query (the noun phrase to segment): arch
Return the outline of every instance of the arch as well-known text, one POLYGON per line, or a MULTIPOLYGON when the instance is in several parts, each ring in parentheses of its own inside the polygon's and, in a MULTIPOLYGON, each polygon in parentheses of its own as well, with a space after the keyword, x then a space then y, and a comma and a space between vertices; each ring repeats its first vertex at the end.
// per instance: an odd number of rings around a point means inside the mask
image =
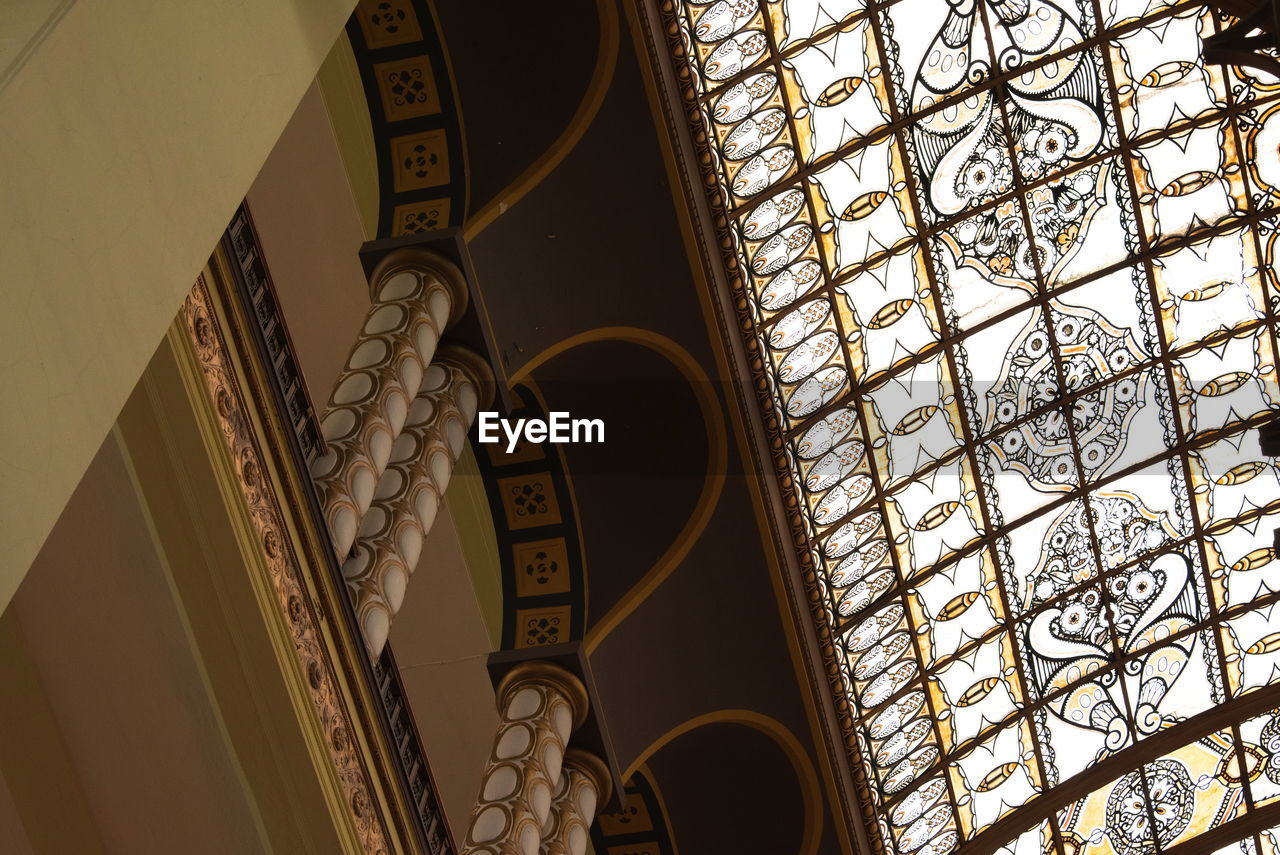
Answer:
POLYGON ((647 348, 668 360, 689 383, 694 393, 707 433, 708 453, 703 485, 690 517, 667 549, 636 584, 605 614, 592 624, 586 635, 586 649, 589 654, 666 580, 688 553, 708 525, 723 489, 728 454, 727 433, 723 415, 706 372, 687 350, 673 340, 656 332, 636 327, 614 326, 589 330, 562 340, 541 351, 511 374, 509 382, 513 385, 528 377, 541 366, 571 349, 594 342, 615 341, 631 343, 647 348))
MULTIPOLYGON (((554 445, 531 445, 522 441, 510 455, 499 445, 483 445, 473 440, 474 456, 488 500, 502 571, 502 629, 500 649, 524 648, 582 639, 586 624, 586 588, 576 504, 562 452, 554 445)), ((511 417, 545 417, 547 411, 530 377, 512 385, 514 407, 511 417)))
POLYGON ((740 709, 724 709, 703 714, 688 720, 672 728, 651 743, 630 763, 623 775, 624 780, 629 778, 660 750, 676 740, 702 727, 713 724, 734 724, 750 728, 768 737, 776 743, 791 763, 799 781, 805 819, 803 835, 798 850, 799 855, 814 855, 821 841, 823 825, 822 797, 817 773, 812 761, 800 742, 791 730, 770 716, 752 710, 740 709))
POLYGON ((433 7, 425 0, 398 0, 389 10, 367 2, 359 3, 345 27, 364 93, 377 159, 377 237, 384 238, 444 229, 462 224, 467 200, 466 154, 452 71, 433 7))
POLYGON ((551 173, 575 147, 590 126, 600 109, 613 78, 619 47, 619 25, 617 9, 611 0, 597 0, 599 25, 598 51, 595 67, 582 99, 567 126, 546 151, 512 182, 467 219, 463 227, 464 238, 472 240, 494 221, 519 201, 551 173))

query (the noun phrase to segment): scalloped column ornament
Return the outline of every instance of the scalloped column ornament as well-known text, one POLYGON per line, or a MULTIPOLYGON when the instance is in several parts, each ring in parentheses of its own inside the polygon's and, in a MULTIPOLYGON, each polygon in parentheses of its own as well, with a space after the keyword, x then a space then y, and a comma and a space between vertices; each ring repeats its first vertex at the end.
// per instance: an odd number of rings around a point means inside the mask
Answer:
POLYGON ((401 607, 408 582, 418 561, 425 535, 429 532, 478 408, 492 397, 494 380, 488 365, 474 353, 458 348, 442 347, 423 375, 420 389, 408 411, 403 429, 392 445, 389 461, 379 480, 371 504, 360 525, 355 546, 342 568, 370 657, 377 659, 386 643, 393 618, 401 607))
POLYGON ((541 855, 585 855, 589 840, 590 828, 597 814, 599 806, 607 802, 611 792, 612 784, 608 767, 598 756, 580 749, 571 748, 566 751, 558 784, 547 820, 542 832, 541 855))
POLYGON ((327 449, 311 466, 336 554, 341 561, 347 557, 388 463, 444 329, 460 317, 467 304, 467 291, 462 272, 441 255, 419 248, 404 248, 388 254, 369 278, 373 303, 331 396, 321 427, 327 449))
MULTIPOLYGON (((519 664, 508 673, 498 688, 500 723, 460 855, 538 855, 561 777, 566 748, 571 733, 585 721, 589 705, 587 692, 581 681, 566 670, 546 662, 536 661, 519 664)), ((581 781, 576 794, 587 804, 581 781)), ((571 758, 569 769, 578 768, 571 758)))

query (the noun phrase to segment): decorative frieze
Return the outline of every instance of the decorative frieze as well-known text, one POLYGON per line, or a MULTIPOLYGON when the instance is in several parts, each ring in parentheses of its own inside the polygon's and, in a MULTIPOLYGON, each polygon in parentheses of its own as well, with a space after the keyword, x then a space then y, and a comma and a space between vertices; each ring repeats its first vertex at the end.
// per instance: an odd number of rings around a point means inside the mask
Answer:
POLYGON ((239 487, 256 529, 255 533, 264 557, 271 587, 282 613, 286 614, 298 671, 306 675, 306 685, 316 718, 323 731, 334 736, 325 744, 351 813, 350 820, 359 835, 362 851, 371 855, 389 852, 388 832, 380 816, 373 809, 371 781, 355 743, 350 737, 354 724, 343 702, 343 696, 304 576, 304 570, 288 536, 280 501, 266 478, 267 464, 253 431, 247 403, 236 378, 234 364, 209 293, 206 278, 202 274, 184 303, 180 316, 187 331, 230 458, 234 461, 239 487))

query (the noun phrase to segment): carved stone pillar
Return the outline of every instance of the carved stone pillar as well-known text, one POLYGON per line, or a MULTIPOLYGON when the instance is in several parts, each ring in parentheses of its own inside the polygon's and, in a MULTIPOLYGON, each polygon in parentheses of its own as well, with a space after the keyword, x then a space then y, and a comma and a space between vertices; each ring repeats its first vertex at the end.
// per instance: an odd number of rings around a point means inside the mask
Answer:
POLYGON ((460 348, 443 347, 423 374, 421 386, 392 449, 386 470, 381 475, 373 499, 361 523, 354 549, 343 565, 343 573, 352 597, 367 649, 374 660, 382 653, 393 619, 402 604, 408 580, 417 563, 425 535, 429 531, 478 408, 492 399, 495 384, 489 366, 475 354, 460 348))
POLYGON ((344 560, 356 537, 362 517, 371 504, 379 480, 391 457, 393 444, 400 433, 444 328, 459 318, 466 307, 467 291, 462 273, 441 255, 418 248, 403 248, 388 255, 369 277, 373 303, 333 392, 321 426, 328 450, 311 466, 336 554, 344 560))
POLYGON ((542 855, 584 855, 587 849, 590 830, 599 806, 607 802, 611 793, 612 783, 608 766, 594 754, 571 747, 565 754, 557 789, 554 795, 548 818, 542 832, 542 855))
POLYGON ((588 694, 582 682, 567 670, 546 662, 536 661, 517 664, 497 687, 501 720, 460 855, 537 855, 560 775, 569 734, 585 720, 588 710, 588 694))

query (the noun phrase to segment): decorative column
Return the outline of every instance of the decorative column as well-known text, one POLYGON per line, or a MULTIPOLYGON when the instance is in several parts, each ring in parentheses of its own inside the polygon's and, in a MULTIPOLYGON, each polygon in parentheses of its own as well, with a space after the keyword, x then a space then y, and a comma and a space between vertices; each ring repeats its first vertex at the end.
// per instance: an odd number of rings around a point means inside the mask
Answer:
POLYGON ((340 561, 346 558, 392 453, 393 444, 401 432, 443 330, 462 315, 468 301, 465 280, 458 268, 439 254, 415 247, 393 251, 377 266, 369 279, 373 303, 333 392, 321 426, 328 450, 311 465, 335 551, 340 561))
POLYGON ((442 347, 423 375, 420 389, 407 413, 402 430, 393 443, 387 467, 381 475, 371 503, 359 527, 356 545, 342 567, 369 654, 377 660, 388 637, 392 620, 402 604, 408 580, 418 561, 425 535, 429 531, 478 408, 491 402, 495 390, 492 372, 479 356, 463 348, 442 347))
POLYGON ((612 782, 607 764, 594 754, 575 748, 566 751, 558 784, 547 821, 542 830, 542 855, 584 855, 588 846, 590 828, 599 806, 607 802, 611 794, 612 782))
POLYGON ((548 820, 570 733, 585 721, 589 705, 587 692, 582 682, 567 670, 544 661, 526 661, 514 667, 499 684, 497 695, 501 719, 476 804, 460 855, 539 855, 543 827, 548 820))

